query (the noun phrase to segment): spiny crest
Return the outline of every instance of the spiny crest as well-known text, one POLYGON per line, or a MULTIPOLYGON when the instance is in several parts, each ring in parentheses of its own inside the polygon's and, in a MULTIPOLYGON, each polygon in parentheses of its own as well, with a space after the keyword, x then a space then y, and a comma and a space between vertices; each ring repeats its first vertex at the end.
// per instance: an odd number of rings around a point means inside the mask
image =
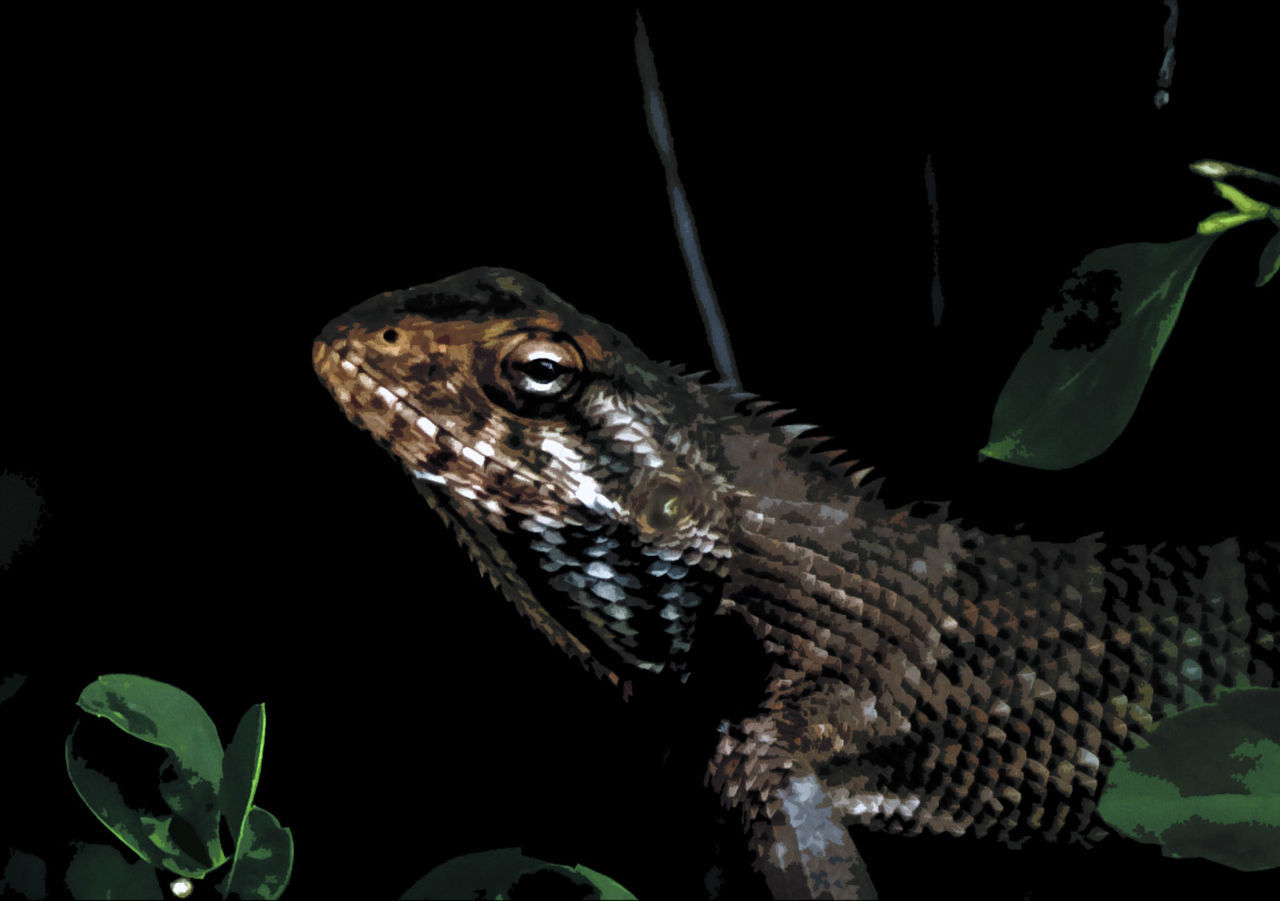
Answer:
POLYGON ((834 439, 821 433, 819 426, 801 423, 784 423, 779 420, 795 414, 796 410, 749 392, 735 391, 724 395, 733 405, 734 413, 766 429, 777 443, 800 456, 812 457, 834 480, 847 480, 849 488, 861 488, 864 496, 876 493, 866 483, 866 479, 873 472, 873 467, 857 468, 858 460, 852 457, 847 449, 827 447, 834 439))

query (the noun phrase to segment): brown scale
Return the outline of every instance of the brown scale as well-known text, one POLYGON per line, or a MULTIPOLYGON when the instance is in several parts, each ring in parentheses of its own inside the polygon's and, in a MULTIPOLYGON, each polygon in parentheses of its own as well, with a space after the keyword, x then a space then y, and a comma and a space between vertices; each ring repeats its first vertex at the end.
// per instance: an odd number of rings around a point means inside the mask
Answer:
MULTIPOLYGON (((898 832, 974 833, 1016 845, 1035 835, 1057 841, 1085 841, 1115 746, 1126 748, 1158 718, 1213 695, 1215 686, 1274 683, 1277 669, 1275 589, 1280 585, 1280 547, 1227 541, 1204 547, 1108 547, 1095 538, 1056 544, 981 532, 947 519, 946 509, 888 508, 803 426, 778 425, 785 412, 755 398, 729 394, 647 358, 622 335, 577 311, 526 275, 496 269, 468 271, 441 282, 373 298, 331 323, 315 344, 315 368, 347 415, 399 458, 490 580, 555 644, 616 684, 646 678, 592 599, 594 629, 582 628, 556 593, 551 574, 523 550, 545 528, 603 529, 618 538, 617 553, 658 555, 697 568, 708 596, 675 630, 688 637, 707 614, 742 618, 774 663, 754 715, 724 724, 705 781, 738 814, 764 883, 779 897, 858 897, 874 890, 846 826, 859 823, 898 832)), ((645 560, 612 562, 637 579, 645 560)), ((649 599, 662 585, 644 584, 649 599)))
MULTIPOLYGON (((901 679, 901 671, 881 675, 919 733, 930 737, 927 749, 914 755, 928 775, 923 787, 933 794, 922 808, 931 813, 952 809, 936 823, 986 834, 997 821, 1008 839, 1024 838, 1028 827, 1048 837, 1081 838, 1098 793, 1104 765, 1103 736, 1128 748, 1129 726, 1141 727, 1187 702, 1186 690, 1204 691, 1209 684, 1233 684, 1232 676, 1249 675, 1265 683, 1273 679, 1264 662, 1247 654, 1265 633, 1248 618, 1232 616, 1230 605, 1221 605, 1223 620, 1213 623, 1214 604, 1190 602, 1209 559, 1216 556, 1226 569, 1237 555, 1228 543, 1199 551, 1175 549, 1186 567, 1176 571, 1165 557, 1144 568, 1141 549, 1128 548, 1119 559, 1134 584, 1107 578, 1102 546, 1087 542, 1059 548, 1017 540, 981 536, 973 544, 986 550, 961 567, 948 592, 930 591, 892 566, 873 567, 883 581, 865 597, 881 599, 879 634, 905 634, 886 614, 901 595, 920 600, 912 610, 930 612, 941 623, 939 596, 952 599, 957 642, 933 649, 940 675, 935 679, 901 679), (1182 641, 1196 625, 1218 641, 1224 630, 1234 632, 1236 658, 1249 664, 1229 672, 1218 655, 1220 673, 1192 669, 1177 676, 1182 641), (990 712, 993 691, 1009 706, 1003 724, 984 728, 975 698, 990 712), (966 717, 943 716, 940 696, 968 709, 966 717), (992 803, 998 795, 1015 802, 1017 809, 1002 808, 992 803), (1108 594, 1107 585, 1129 588, 1124 595, 1108 594), (1113 641, 1110 655, 1097 627, 1113 641), (966 736, 968 741, 948 742, 947 734, 966 736)), ((884 541, 859 543, 858 548, 896 562, 920 552, 922 544, 904 527, 902 540, 893 548, 884 541)), ((792 641, 793 662, 803 671, 805 645, 792 641)), ((778 550, 759 559, 786 560, 786 554, 778 550)), ((770 615, 755 613, 762 623, 772 622, 770 615)), ((918 828, 936 828, 922 817, 918 828)))

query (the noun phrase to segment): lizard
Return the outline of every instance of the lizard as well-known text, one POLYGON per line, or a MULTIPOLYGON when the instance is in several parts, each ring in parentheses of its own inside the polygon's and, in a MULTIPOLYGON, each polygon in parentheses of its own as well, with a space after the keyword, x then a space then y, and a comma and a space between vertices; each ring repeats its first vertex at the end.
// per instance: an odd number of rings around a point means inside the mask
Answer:
POLYGON ((1280 666, 1274 593, 1280 584, 1280 544, 1229 539, 1199 547, 1109 546, 1096 536, 1065 543, 987 532, 950 518, 941 505, 889 506, 848 458, 820 447, 806 427, 783 424, 774 404, 649 358, 621 333, 575 309, 538 281, 512 270, 479 267, 424 286, 376 295, 328 323, 313 344, 313 368, 348 418, 394 455, 491 583, 554 645, 626 693, 652 681, 682 689, 700 673, 698 637, 723 617, 741 623, 766 664, 745 714, 720 722, 703 780, 740 827, 758 877, 775 897, 875 897, 875 889, 848 827, 862 825, 899 832, 989 836, 1014 846, 1032 836, 1087 843, 1097 828, 1094 811, 1114 755, 1163 716, 1211 696, 1215 686, 1275 685, 1280 666))

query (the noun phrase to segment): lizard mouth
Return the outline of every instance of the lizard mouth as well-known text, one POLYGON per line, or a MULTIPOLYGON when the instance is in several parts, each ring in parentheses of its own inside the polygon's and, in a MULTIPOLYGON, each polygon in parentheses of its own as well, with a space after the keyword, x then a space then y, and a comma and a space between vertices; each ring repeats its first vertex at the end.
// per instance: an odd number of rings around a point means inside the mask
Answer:
POLYGON ((488 484, 514 479, 521 468, 518 460, 508 458, 488 440, 467 438, 467 430, 453 417, 439 414, 429 415, 408 400, 409 390, 401 386, 389 388, 379 373, 353 351, 341 351, 321 338, 313 346, 313 361, 316 372, 352 422, 369 432, 395 455, 415 478, 444 487, 496 514, 506 513, 505 507, 486 490, 488 484))

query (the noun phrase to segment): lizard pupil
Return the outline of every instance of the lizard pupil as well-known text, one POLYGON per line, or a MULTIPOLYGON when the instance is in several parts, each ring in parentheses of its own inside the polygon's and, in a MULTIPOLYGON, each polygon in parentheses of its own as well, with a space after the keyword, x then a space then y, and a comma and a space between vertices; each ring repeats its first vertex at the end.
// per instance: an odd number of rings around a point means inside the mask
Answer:
POLYGON ((398 332, 394 329, 389 328, 384 331, 382 337, 388 343, 395 343, 398 339, 398 332))
POLYGON ((568 371, 568 367, 563 366, 550 359, 540 358, 515 364, 515 368, 527 375, 533 380, 544 384, 553 382, 561 373, 568 371))

